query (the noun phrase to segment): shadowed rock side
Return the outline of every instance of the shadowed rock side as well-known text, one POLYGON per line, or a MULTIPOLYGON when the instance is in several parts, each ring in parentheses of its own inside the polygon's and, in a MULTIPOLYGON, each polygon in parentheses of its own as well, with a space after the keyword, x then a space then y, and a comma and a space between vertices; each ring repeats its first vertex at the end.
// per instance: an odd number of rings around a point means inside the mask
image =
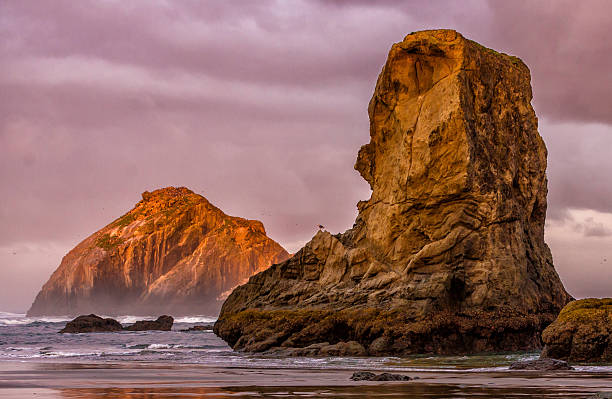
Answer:
POLYGON ((171 331, 174 321, 173 317, 166 315, 162 315, 153 321, 149 320, 140 320, 127 327, 123 327, 118 321, 111 318, 103 318, 94 314, 82 315, 67 323, 66 326, 58 333, 80 333, 130 331, 171 331))
POLYGON ((545 346, 541 358, 553 358, 566 360, 574 362, 612 362, 612 298, 599 299, 591 298, 572 302, 563 309, 556 320, 544 330, 542 336, 545 346))
POLYGON ((67 323, 65 327, 59 332, 62 333, 76 333, 109 332, 123 331, 123 326, 118 321, 111 318, 103 318, 91 313, 90 315, 82 315, 67 323))
POLYGON ((537 119, 530 103, 532 97, 529 68, 519 59, 492 51, 450 30, 414 32, 391 48, 369 105, 370 142, 360 149, 355 167, 371 186, 371 198, 358 204, 359 214, 352 229, 336 235, 321 231, 290 259, 250 278, 248 283, 235 289, 225 302, 214 331, 236 350, 263 351, 276 347, 305 347, 320 342, 359 342, 369 354, 454 353, 540 348, 540 333, 570 299, 554 269, 550 251, 544 241, 547 186, 546 171, 546 147, 537 130, 537 119))
POLYGON ((287 259, 289 255, 280 245, 267 237, 262 222, 228 216, 201 196, 185 188, 171 187, 143 193, 142 199, 132 210, 80 243, 64 257, 59 267, 44 286, 28 312, 28 316, 45 315, 71 315, 83 313, 120 314, 217 314, 221 304, 219 296, 270 265, 287 259))

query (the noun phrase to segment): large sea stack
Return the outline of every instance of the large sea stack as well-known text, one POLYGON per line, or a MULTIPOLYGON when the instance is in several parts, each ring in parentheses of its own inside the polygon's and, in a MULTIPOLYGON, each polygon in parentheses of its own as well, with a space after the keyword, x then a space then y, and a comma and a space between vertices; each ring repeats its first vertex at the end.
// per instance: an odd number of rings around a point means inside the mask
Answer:
POLYGON ((262 222, 227 215, 204 198, 186 188, 170 187, 142 194, 142 200, 129 212, 84 240, 68 253, 36 298, 27 315, 69 315, 93 313, 110 315, 125 314, 201 314, 216 315, 221 305, 220 296, 272 264, 286 259, 290 256, 279 244, 267 237, 262 222))
POLYGON ((456 353, 526 350, 541 347, 540 334, 570 299, 555 270, 549 248, 544 241, 547 187, 546 168, 547 149, 537 130, 537 119, 531 104, 530 70, 520 59, 490 50, 449 29, 413 33, 392 46, 369 105, 370 141, 360 149, 355 168, 372 187, 371 199, 358 203, 359 214, 352 229, 336 235, 321 231, 290 259, 252 277, 248 283, 237 288, 225 301, 214 331, 235 349, 258 351, 280 348, 317 348, 356 340, 369 354, 456 353))

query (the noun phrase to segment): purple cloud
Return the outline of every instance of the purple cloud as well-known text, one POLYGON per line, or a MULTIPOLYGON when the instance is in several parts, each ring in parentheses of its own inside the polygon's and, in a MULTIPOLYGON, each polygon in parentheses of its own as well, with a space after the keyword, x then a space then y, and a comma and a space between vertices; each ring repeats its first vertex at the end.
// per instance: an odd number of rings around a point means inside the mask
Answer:
MULTIPOLYGON (((0 282, 14 279, 16 267, 34 280, 45 278, 61 259, 46 260, 53 254, 66 250, 131 207, 143 191, 170 185, 187 186, 200 193, 230 214, 263 220, 269 235, 293 251, 311 237, 320 222, 333 232, 345 231, 354 222, 356 201, 369 197, 369 187, 352 168, 359 147, 368 141, 367 105, 390 46, 412 30, 443 27, 453 28, 490 47, 522 57, 532 70, 535 108, 541 118, 541 131, 549 147, 550 215, 559 221, 569 209, 586 208, 611 213, 612 184, 606 173, 612 166, 606 151, 612 144, 611 125, 612 49, 607 34, 612 23, 612 5, 606 1, 423 2, 419 1, 241 1, 105 2, 60 0, 51 2, 0 2, 0 150, 0 181, 4 189, 0 209, 0 248, 31 248, 27 259, 12 255, 1 259, 0 282)), ((38 287, 29 286, 9 299, 0 297, 0 311, 5 303, 26 308, 38 287)))

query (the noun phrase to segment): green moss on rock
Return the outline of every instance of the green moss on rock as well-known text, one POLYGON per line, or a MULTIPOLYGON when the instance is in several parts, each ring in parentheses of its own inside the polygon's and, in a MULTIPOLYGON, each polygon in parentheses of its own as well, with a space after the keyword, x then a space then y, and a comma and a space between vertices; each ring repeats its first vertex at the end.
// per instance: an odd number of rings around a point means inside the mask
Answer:
POLYGON ((541 357, 559 359, 574 362, 598 363, 603 362, 612 362, 612 298, 599 299, 595 298, 590 298, 571 302, 563 308, 557 319, 543 331, 542 336, 545 346, 541 357))
POLYGON ((113 226, 118 227, 124 227, 130 224, 134 221, 136 220, 136 216, 132 213, 131 212, 124 215, 118 219, 113 223, 113 226))
POLYGON ((116 236, 112 236, 107 233, 100 236, 96 239, 96 246, 97 246, 107 251, 111 250, 122 244, 125 241, 120 237, 116 236))

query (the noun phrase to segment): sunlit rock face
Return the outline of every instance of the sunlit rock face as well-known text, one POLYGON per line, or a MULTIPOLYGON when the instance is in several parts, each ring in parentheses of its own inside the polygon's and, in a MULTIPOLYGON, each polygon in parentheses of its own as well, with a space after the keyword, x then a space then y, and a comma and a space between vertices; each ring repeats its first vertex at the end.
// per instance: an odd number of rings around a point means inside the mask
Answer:
POLYGON ((252 275, 288 258, 288 254, 279 244, 267 237, 262 222, 227 215, 204 198, 185 188, 167 188, 143 193, 141 201, 129 212, 84 240, 68 253, 36 298, 27 315, 70 315, 94 313, 107 315, 126 314, 187 314, 216 315, 221 305, 221 295, 247 280, 252 275))
POLYGON ((257 351, 278 347, 304 347, 319 342, 358 341, 370 354, 449 353, 530 349, 541 347, 539 334, 570 299, 554 268, 551 253, 544 241, 547 187, 546 170, 546 147, 537 130, 537 119, 531 104, 530 70, 520 59, 490 50, 449 29, 414 33, 392 46, 369 105, 370 141, 360 149, 355 168, 372 187, 371 199, 358 203, 359 214, 352 229, 336 236, 322 231, 290 259, 255 276, 228 296, 214 331, 235 348, 257 351))

